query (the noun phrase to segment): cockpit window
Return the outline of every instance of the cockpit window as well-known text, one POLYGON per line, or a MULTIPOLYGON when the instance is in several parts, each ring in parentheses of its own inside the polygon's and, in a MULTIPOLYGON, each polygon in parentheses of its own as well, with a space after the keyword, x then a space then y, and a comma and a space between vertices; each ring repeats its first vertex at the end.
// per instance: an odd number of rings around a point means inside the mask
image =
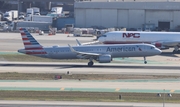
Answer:
POLYGON ((154 47, 151 47, 151 49, 154 49, 154 47))
POLYGON ((106 35, 102 35, 101 37, 106 37, 106 35))

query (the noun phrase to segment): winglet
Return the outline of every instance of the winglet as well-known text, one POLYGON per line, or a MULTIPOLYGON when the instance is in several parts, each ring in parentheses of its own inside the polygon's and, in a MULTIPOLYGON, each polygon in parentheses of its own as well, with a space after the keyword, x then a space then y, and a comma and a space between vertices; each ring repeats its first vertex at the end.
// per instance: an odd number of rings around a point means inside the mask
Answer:
POLYGON ((72 52, 76 52, 72 47, 68 44, 69 47, 72 52))
POLYGON ((76 41, 78 44, 78 46, 81 46, 82 45, 77 38, 76 41))

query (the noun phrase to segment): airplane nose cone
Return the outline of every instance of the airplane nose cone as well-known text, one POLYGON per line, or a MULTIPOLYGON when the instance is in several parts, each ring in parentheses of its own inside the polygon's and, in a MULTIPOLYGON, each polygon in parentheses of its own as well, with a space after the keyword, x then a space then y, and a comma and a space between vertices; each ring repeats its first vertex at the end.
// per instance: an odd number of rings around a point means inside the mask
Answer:
POLYGON ((101 41, 101 37, 97 37, 97 39, 100 43, 101 41))
POLYGON ((99 42, 103 42, 103 37, 99 36, 101 37, 97 37, 99 38, 97 39, 99 42))
POLYGON ((156 53, 159 54, 163 53, 162 52, 160 49, 156 49, 156 53))

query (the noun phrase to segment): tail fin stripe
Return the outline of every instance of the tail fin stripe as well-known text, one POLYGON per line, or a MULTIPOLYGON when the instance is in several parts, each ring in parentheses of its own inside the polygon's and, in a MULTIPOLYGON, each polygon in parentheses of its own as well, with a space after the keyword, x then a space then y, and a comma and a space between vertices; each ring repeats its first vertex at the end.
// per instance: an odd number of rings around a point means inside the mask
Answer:
POLYGON ((23 42, 30 42, 37 43, 35 40, 23 40, 23 42))
POLYGON ((23 42, 25 49, 31 50, 29 49, 33 50, 31 49, 38 49, 36 50, 40 49, 38 50, 43 49, 42 47, 35 39, 25 28, 20 28, 20 31, 23 42))
POLYGON ((29 40, 27 37, 27 40, 23 40, 24 43, 24 41, 27 42, 37 42, 34 40, 29 40))
POLYGON ((22 36, 22 38, 26 38, 35 40, 36 39, 32 38, 26 36, 22 36))
POLYGON ((36 43, 26 42, 28 43, 24 43, 24 45, 38 45, 40 44, 36 43))
POLYGON ((36 40, 34 38, 28 37, 26 37, 30 40, 36 40))
POLYGON ((22 36, 26 36, 26 34, 25 33, 21 33, 22 36))
POLYGON ((22 37, 23 41, 28 40, 28 38, 23 38, 22 37))
POLYGON ((24 43, 24 45, 33 45, 30 43, 24 43))
POLYGON ((31 42, 29 40, 25 40, 22 42, 31 42))
POLYGON ((37 45, 40 45, 38 43, 26 42, 22 42, 25 44, 37 45))
POLYGON ((34 40, 30 40, 27 42, 38 43, 34 40))

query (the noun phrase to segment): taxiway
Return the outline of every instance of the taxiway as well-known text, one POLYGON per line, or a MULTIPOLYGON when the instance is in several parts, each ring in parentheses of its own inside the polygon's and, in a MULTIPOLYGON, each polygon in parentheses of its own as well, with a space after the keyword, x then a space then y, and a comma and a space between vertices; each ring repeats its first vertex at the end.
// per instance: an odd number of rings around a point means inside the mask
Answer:
MULTIPOLYGON (((162 107, 162 103, 153 103, 155 104, 149 103, 123 103, 107 102, 108 103, 104 102, 80 102, 64 101, 3 101, 1 100, 0 102, 0 106, 5 107, 162 107)), ((178 104, 166 103, 165 106, 168 107, 179 107, 180 105, 180 104, 178 104)))

